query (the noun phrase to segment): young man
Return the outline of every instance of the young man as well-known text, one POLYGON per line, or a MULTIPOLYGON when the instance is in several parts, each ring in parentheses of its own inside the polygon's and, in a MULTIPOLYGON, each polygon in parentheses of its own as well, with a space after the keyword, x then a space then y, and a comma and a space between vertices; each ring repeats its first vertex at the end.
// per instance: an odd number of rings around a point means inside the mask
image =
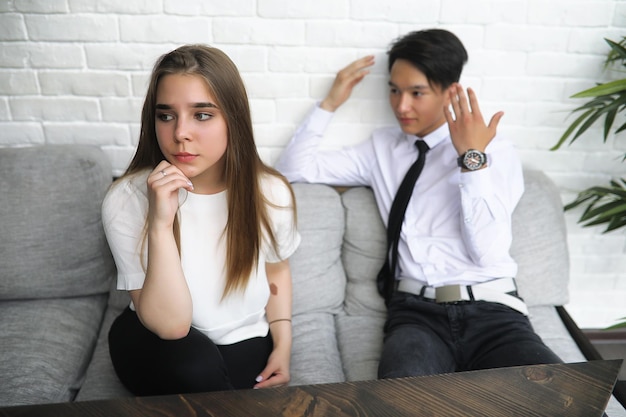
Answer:
POLYGON ((362 57, 339 72, 327 96, 312 111, 297 130, 277 164, 277 168, 292 182, 321 182, 333 185, 371 186, 381 215, 388 227, 393 223, 389 217, 395 197, 406 173, 421 153, 426 162, 415 185, 409 183, 409 201, 405 213, 394 210, 392 217, 402 220, 399 238, 388 232, 390 243, 397 242, 397 250, 390 244, 390 282, 384 282, 384 271, 379 277, 379 288, 386 301, 388 309, 384 343, 379 369, 379 378, 414 376, 517 365, 561 362, 533 331, 524 302, 518 297, 514 279, 518 266, 508 253, 512 239, 511 216, 523 192, 523 181, 521 163, 512 145, 495 134, 503 112, 496 113, 487 125, 483 119, 474 92, 468 88, 467 96, 458 82, 467 57, 466 50, 456 36, 446 30, 432 29, 409 33, 395 42, 389 50, 389 101, 400 126, 377 129, 364 143, 338 151, 323 151, 318 149, 325 129, 334 113, 349 97, 354 86, 366 76, 374 62, 373 56, 362 57))

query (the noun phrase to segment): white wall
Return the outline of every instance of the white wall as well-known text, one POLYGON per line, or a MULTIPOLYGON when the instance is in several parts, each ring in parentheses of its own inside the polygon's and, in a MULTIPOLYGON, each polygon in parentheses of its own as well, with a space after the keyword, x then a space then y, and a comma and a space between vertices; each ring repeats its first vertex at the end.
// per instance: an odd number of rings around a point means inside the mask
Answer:
MULTIPOLYGON (((500 130, 515 142, 526 165, 545 170, 562 190, 563 201, 570 201, 578 191, 591 185, 605 184, 610 177, 626 175, 620 156, 626 151, 626 140, 601 142, 599 130, 557 153, 549 151, 572 118, 567 115, 578 103, 568 96, 601 81, 625 75, 604 73, 601 66, 608 50, 603 37, 619 40, 626 34, 626 2, 614 0, 233 0, 0 0, 0 146, 19 146, 46 143, 86 143, 100 146, 109 156, 117 173, 121 172, 132 155, 138 134, 140 111, 149 71, 156 57, 183 43, 209 43, 226 51, 240 68, 250 95, 259 150, 266 161, 272 163, 311 104, 325 93, 337 70, 359 56, 375 52, 378 59, 374 73, 357 89, 352 100, 338 112, 326 145, 337 146, 363 141, 372 127, 394 122, 386 102, 385 50, 393 38, 412 30, 439 26, 453 31, 462 39, 471 56, 462 81, 477 90, 485 114, 505 110, 500 130)), ((597 229, 581 229, 576 223, 578 213, 567 213, 571 255, 571 302, 567 307, 582 328, 601 328, 626 315, 626 234, 623 230, 604 235, 597 229)))

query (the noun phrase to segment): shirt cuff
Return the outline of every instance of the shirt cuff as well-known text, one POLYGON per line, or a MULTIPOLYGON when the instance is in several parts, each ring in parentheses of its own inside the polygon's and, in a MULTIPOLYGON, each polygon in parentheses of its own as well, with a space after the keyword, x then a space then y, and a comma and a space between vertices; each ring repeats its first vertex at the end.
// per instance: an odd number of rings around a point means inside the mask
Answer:
POLYGON ((492 182, 491 174, 492 170, 488 167, 472 172, 465 172, 461 173, 459 181, 460 185, 470 197, 479 197, 492 195, 494 191, 493 180, 492 182))
POLYGON ((334 115, 334 112, 330 112, 321 108, 320 105, 321 102, 317 102, 310 114, 308 120, 307 124, 309 129, 315 132, 320 133, 324 133, 327 127, 330 123, 334 115))

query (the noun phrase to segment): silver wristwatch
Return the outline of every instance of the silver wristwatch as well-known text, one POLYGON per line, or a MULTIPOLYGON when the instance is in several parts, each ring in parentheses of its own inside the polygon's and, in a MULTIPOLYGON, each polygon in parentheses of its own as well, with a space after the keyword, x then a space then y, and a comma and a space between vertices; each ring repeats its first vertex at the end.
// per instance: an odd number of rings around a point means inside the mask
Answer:
POLYGON ((479 169, 483 167, 487 162, 487 156, 485 153, 475 149, 468 149, 465 153, 458 157, 457 161, 458 167, 464 168, 470 171, 474 171, 479 169))

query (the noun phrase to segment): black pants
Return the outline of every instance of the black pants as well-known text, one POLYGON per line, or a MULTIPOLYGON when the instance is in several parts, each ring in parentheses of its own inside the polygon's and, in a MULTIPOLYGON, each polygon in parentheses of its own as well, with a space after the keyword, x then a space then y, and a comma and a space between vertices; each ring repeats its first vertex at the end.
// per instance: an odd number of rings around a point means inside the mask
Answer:
POLYGON ((526 316, 506 306, 482 301, 441 304, 426 300, 420 296, 400 292, 396 292, 392 297, 388 310, 388 317, 385 327, 384 345, 378 372, 380 378, 418 376, 521 365, 561 363, 561 359, 545 345, 541 339, 534 331, 531 324, 526 316))
POLYGON ((134 311, 127 307, 114 322, 109 333, 109 344, 110 354, 114 368, 121 382, 135 395, 161 395, 252 388, 255 383, 255 379, 265 367, 273 346, 271 336, 246 340, 230 345, 216 345, 207 336, 196 329, 192 328, 186 337, 176 340, 163 340, 143 326, 134 311))

